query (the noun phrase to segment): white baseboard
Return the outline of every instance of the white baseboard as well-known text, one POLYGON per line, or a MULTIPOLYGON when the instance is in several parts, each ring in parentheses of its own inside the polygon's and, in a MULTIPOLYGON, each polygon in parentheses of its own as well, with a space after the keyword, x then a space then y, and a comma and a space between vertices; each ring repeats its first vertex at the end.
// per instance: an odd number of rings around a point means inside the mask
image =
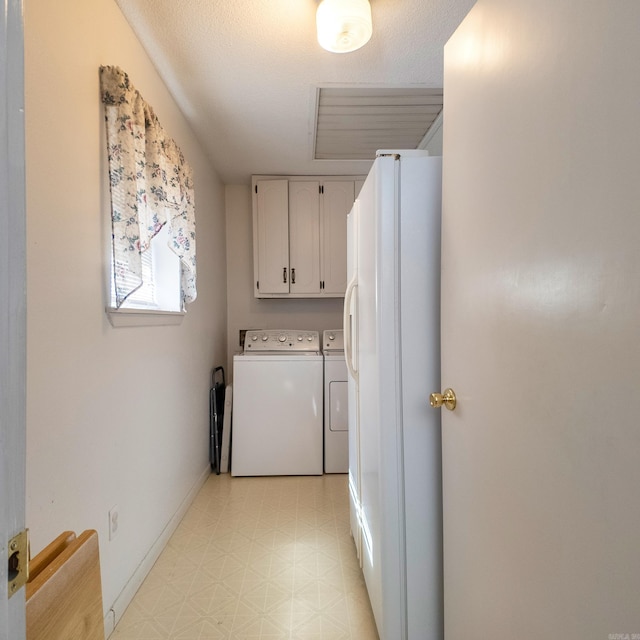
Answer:
POLYGON ((186 512, 211 473, 211 469, 209 464, 194 484, 164 529, 156 540, 110 608, 104 620, 105 638, 109 638, 118 622, 161 553, 183 518, 186 512))

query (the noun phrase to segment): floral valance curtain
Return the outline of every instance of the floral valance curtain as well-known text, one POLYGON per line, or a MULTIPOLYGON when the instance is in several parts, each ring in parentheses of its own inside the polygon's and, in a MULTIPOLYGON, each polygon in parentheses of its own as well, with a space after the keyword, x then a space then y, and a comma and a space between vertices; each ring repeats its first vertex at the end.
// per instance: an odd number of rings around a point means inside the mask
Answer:
POLYGON ((195 211, 192 171, 177 145, 165 132, 152 109, 132 85, 127 74, 117 67, 104 65, 100 69, 101 95, 105 108, 110 179, 115 292, 117 308, 142 284, 142 254, 148 249, 153 238, 166 223, 170 226, 170 248, 180 257, 182 297, 186 304, 196 299, 195 211))

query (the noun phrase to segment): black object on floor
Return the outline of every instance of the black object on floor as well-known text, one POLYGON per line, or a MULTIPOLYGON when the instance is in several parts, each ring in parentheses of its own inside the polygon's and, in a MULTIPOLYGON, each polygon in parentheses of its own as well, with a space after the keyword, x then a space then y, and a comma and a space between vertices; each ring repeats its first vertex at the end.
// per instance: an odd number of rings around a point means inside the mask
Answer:
POLYGON ((225 393, 226 386, 224 369, 220 366, 213 368, 211 379, 211 385, 209 398, 210 410, 210 458, 211 468, 216 474, 220 475, 220 460, 223 424, 225 393))

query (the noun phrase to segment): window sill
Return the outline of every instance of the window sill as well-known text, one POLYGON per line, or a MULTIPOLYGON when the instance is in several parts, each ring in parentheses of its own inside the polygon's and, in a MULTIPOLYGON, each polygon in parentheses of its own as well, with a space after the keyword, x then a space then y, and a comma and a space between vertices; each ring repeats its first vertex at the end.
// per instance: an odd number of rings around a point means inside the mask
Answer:
POLYGON ((126 327, 149 326, 161 326, 180 325, 187 312, 179 312, 159 311, 140 309, 116 309, 111 307, 107 307, 106 312, 110 322, 114 328, 126 327))

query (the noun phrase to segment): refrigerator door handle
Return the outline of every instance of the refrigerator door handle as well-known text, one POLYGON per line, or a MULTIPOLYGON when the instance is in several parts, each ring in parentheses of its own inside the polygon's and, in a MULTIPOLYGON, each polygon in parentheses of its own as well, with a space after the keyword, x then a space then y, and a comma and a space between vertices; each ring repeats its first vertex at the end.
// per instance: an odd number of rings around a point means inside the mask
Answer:
POLYGON ((343 316, 343 327, 345 343, 345 358, 348 371, 352 378, 356 381, 358 380, 358 371, 353 361, 353 353, 352 326, 350 322, 354 316, 350 314, 351 306, 351 302, 354 292, 357 287, 357 278, 354 276, 347 286, 345 294, 343 316))

